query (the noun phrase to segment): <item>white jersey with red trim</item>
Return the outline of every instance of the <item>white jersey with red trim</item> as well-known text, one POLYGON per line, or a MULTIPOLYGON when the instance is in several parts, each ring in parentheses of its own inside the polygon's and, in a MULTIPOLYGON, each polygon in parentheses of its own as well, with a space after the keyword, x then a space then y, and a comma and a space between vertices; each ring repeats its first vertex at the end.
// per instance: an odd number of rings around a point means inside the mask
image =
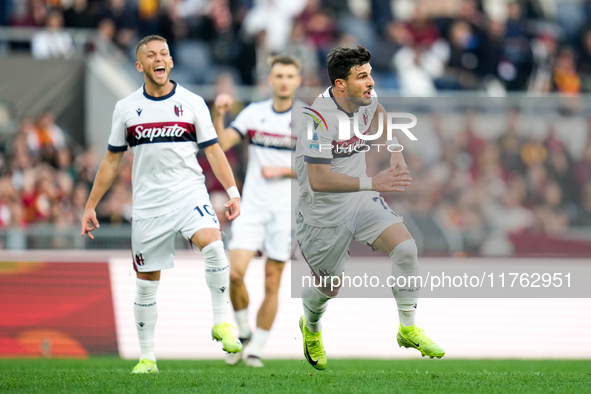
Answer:
POLYGON ((330 193, 313 191, 309 183, 307 164, 330 164, 331 171, 345 174, 354 177, 367 177, 365 152, 367 147, 365 141, 354 134, 354 126, 361 134, 367 134, 371 129, 371 123, 377 108, 378 100, 374 90, 372 90, 372 99, 369 105, 360 107, 353 113, 346 112, 336 101, 329 86, 325 92, 318 96, 310 107, 302 107, 297 110, 303 113, 297 114, 298 140, 296 148, 295 161, 300 191, 300 197, 298 203, 298 214, 302 216, 306 224, 319 227, 331 227, 340 225, 347 221, 348 215, 364 192, 330 193), (341 138, 339 127, 339 118, 348 120, 349 133, 341 138), (308 118, 313 119, 314 130, 309 132, 307 125, 308 118), (358 125, 353 125, 356 118, 358 125))
POLYGON ((291 108, 283 112, 278 112, 273 109, 273 100, 269 99, 264 101, 252 103, 242 110, 230 126, 236 130, 242 138, 249 138, 249 160, 242 195, 244 207, 252 206, 266 210, 284 211, 290 205, 291 187, 291 179, 286 177, 264 178, 262 174, 262 167, 266 166, 275 167, 292 167, 291 152, 295 149, 296 137, 291 134, 291 108))
POLYGON ((158 98, 149 96, 143 87, 116 103, 114 111, 108 149, 113 152, 123 152, 129 146, 134 154, 132 174, 133 198, 133 218, 148 218, 162 215, 188 203, 189 199, 198 194, 207 194, 203 172, 197 160, 197 151, 217 142, 217 135, 213 126, 209 110, 203 98, 176 84, 170 94, 158 98))

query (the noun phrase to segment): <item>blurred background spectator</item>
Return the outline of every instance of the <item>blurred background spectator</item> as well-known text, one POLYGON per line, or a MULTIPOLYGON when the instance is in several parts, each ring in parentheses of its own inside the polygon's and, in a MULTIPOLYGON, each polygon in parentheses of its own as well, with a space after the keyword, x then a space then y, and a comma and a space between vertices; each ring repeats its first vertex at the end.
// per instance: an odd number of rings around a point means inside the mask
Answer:
POLYGON ((47 12, 45 29, 39 32, 33 37, 31 45, 33 57, 37 59, 66 58, 71 58, 74 54, 74 47, 72 39, 69 34, 63 30, 64 24, 62 10, 53 8, 47 12))

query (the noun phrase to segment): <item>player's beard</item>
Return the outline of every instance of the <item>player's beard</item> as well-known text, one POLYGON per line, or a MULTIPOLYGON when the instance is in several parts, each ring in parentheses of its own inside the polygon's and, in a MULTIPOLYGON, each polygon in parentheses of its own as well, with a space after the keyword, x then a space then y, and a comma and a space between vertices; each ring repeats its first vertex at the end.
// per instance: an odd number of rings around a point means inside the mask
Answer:
POLYGON ((363 97, 349 97, 349 101, 356 105, 360 107, 363 106, 367 106, 371 104, 372 100, 372 99, 370 96, 369 98, 363 97))
POLYGON ((358 90, 359 88, 355 89, 353 86, 348 86, 347 91, 347 95, 349 102, 359 107, 366 106, 370 105, 372 101, 372 97, 364 97, 364 95, 367 91, 366 89, 362 90, 358 90))
POLYGON ((291 99, 292 95, 287 95, 279 94, 281 95, 276 95, 276 98, 280 100, 287 100, 291 99))
POLYGON ((144 73, 146 78, 150 83, 151 84, 157 87, 163 87, 167 85, 169 81, 170 71, 171 70, 165 70, 165 77, 163 80, 163 82, 159 82, 156 78, 155 74, 153 72, 151 73, 144 73))

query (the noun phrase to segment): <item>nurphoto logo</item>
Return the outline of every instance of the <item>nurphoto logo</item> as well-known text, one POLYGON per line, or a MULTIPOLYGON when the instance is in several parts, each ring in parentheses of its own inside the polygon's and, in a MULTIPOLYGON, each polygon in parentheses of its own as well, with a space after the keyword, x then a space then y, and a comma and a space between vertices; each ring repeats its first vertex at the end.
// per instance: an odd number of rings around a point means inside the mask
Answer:
POLYGON ((303 107, 310 112, 304 112, 307 117, 307 137, 310 142, 310 148, 321 150, 331 150, 337 156, 345 156, 361 152, 367 152, 373 148, 379 151, 381 147, 385 147, 389 152, 401 152, 404 148, 395 140, 394 130, 401 130, 411 141, 418 141, 417 137, 409 130, 417 124, 417 118, 414 114, 403 112, 396 112, 376 113, 378 120, 378 127, 375 133, 370 133, 371 129, 368 124, 368 117, 367 110, 360 114, 361 111, 355 112, 351 118, 339 110, 326 110, 321 113, 309 107, 303 107), (336 119, 338 124, 338 140, 331 143, 320 143, 319 133, 327 132, 329 127, 325 118, 336 119), (374 143, 368 144, 368 141, 375 141, 383 135, 385 129, 387 143, 374 143), (366 131, 360 131, 360 116, 363 116, 364 124, 369 126, 366 131), (353 136, 351 132, 351 126, 353 130, 353 136))

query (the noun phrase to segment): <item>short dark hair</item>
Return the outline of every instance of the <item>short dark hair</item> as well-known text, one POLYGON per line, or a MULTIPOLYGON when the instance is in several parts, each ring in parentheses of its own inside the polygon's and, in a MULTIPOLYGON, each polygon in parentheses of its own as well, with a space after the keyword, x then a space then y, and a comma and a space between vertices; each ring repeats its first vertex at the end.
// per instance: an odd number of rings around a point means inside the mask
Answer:
POLYGON ((152 41, 160 41, 166 43, 167 43, 167 41, 164 37, 157 35, 149 35, 140 40, 136 46, 135 51, 136 58, 141 45, 142 46, 152 41))
POLYGON ((371 54, 363 45, 358 45, 357 48, 338 47, 331 50, 327 56, 327 71, 332 86, 335 86, 335 81, 338 79, 347 79, 351 71, 351 68, 355 66, 360 66, 369 62, 371 58, 371 54))
POLYGON ((286 55, 278 55, 271 57, 269 61, 271 69, 275 64, 292 65, 294 65, 299 71, 301 68, 301 64, 299 60, 292 56, 286 55))

